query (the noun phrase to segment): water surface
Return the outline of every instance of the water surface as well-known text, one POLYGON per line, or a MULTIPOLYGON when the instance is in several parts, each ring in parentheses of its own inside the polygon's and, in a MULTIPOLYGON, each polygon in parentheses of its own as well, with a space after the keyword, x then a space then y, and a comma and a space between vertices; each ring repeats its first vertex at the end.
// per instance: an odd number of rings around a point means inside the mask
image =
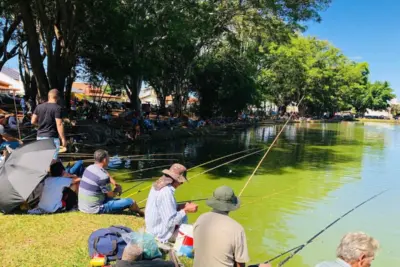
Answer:
MULTIPOLYGON (((400 181, 398 175, 400 171, 400 126, 377 123, 342 123, 338 124, 296 124, 287 126, 277 144, 267 157, 243 194, 242 207, 230 215, 245 227, 252 264, 271 258, 282 252, 302 244, 334 220, 353 207, 382 190, 390 188, 387 193, 361 207, 340 221, 304 249, 284 266, 291 267, 313 266, 320 261, 334 259, 336 247, 344 233, 351 231, 363 231, 378 239, 382 247, 374 262, 374 266, 400 266, 400 256, 397 252, 400 237, 398 203, 400 199, 398 192, 400 181)), ((152 142, 132 148, 114 148, 120 153, 133 152, 137 154, 158 153, 183 153, 183 156, 173 156, 189 167, 232 153, 254 147, 265 148, 271 143, 282 126, 264 126, 243 132, 225 133, 199 138, 176 140, 160 143, 152 142)), ((199 199, 211 196, 214 189, 222 185, 230 185, 238 194, 263 155, 258 154, 194 178, 176 191, 177 200, 199 199)), ((125 189, 135 185, 134 180, 158 176, 159 170, 119 176, 125 189)), ((146 182, 123 194, 129 196, 144 205, 151 182, 146 182)), ((134 163, 134 168, 143 168, 160 165, 169 164, 169 161, 143 161, 134 163)), ((224 159, 189 172, 189 177, 222 163, 224 159)), ((190 221, 194 222, 199 215, 210 210, 204 202, 199 202, 200 208, 198 214, 190 215, 190 221)))

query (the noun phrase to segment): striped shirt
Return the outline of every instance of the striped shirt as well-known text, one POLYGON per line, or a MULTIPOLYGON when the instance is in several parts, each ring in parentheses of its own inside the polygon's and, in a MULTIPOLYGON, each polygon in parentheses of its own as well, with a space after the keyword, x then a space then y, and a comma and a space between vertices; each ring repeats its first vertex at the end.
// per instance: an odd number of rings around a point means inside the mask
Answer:
POLYGON ((168 185, 158 191, 154 189, 154 187, 151 188, 146 206, 145 212, 145 216, 146 232, 147 232, 153 235, 161 242, 168 242, 169 239, 173 234, 177 225, 181 225, 186 219, 186 214, 184 210, 177 211, 177 204, 174 196, 175 192, 175 187, 168 185))
POLYGON ((84 172, 80 183, 78 200, 78 204, 79 210, 85 213, 98 213, 101 207, 104 203, 106 198, 106 194, 111 191, 110 179, 106 171, 102 168, 95 164, 88 167, 84 172))

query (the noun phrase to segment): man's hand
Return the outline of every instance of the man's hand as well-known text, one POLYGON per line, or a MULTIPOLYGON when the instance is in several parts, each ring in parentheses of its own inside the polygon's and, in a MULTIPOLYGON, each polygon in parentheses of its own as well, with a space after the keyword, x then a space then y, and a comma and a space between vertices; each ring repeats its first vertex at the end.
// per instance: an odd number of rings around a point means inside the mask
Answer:
POLYGON ((267 264, 263 263, 265 264, 260 264, 259 267, 272 267, 272 265, 268 263, 269 264, 267 264))
POLYGON ((122 187, 118 184, 116 184, 115 187, 114 191, 119 197, 122 193, 122 187))
POLYGON ((186 203, 184 209, 185 212, 189 213, 193 213, 197 212, 198 208, 198 205, 190 202, 188 203, 186 203))

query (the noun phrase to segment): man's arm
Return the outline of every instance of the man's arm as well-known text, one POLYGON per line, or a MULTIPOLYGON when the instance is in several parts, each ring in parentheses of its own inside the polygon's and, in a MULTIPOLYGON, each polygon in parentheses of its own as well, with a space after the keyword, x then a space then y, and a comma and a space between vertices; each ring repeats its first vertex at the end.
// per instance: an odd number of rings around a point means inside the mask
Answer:
MULTIPOLYGON (((64 131, 63 123, 61 118, 56 118, 56 120, 57 130, 60 137, 62 146, 66 147, 66 140, 65 136, 64 131)), ((32 119, 33 121, 33 118, 32 119)))
POLYGON ((19 142, 23 142, 17 138, 14 137, 8 134, 4 133, 5 134, 2 134, 3 139, 8 142, 12 142, 14 141, 19 142))
POLYGON ((37 125, 38 123, 38 118, 36 114, 33 114, 31 120, 31 124, 33 125, 37 125))

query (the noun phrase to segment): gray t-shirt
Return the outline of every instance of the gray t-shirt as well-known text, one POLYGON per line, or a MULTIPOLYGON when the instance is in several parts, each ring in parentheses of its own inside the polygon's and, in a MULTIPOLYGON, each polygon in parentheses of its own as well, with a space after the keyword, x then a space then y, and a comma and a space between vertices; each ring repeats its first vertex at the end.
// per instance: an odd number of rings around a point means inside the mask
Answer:
POLYGON ((102 168, 94 164, 89 166, 84 172, 80 183, 78 201, 78 206, 80 211, 87 213, 98 213, 101 207, 105 201, 105 194, 111 191, 110 179, 106 171, 102 168))
POLYGON ((209 212, 201 215, 197 220, 194 226, 194 267, 233 267, 235 262, 240 263, 245 263, 249 261, 247 242, 245 232, 241 225, 227 215, 213 212, 209 212))

